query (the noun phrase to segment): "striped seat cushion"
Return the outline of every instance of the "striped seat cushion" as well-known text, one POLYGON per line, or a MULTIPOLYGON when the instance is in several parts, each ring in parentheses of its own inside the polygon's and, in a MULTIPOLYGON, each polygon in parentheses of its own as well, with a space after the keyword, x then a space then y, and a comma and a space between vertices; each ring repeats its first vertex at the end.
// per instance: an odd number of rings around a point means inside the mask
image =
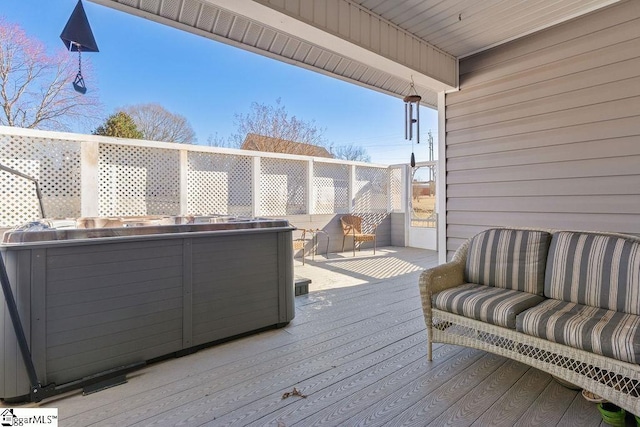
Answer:
POLYGON ((546 269, 545 286, 545 295, 549 298, 632 314, 640 315, 640 242, 629 238, 592 233, 568 232, 558 232, 553 235, 546 269))
POLYGON ((475 236, 471 240, 467 256, 465 272, 465 280, 470 283, 515 290, 542 295, 544 288, 544 272, 551 235, 543 231, 504 229, 489 229, 475 236))
POLYGON ((515 329, 516 323, 516 315, 529 308, 543 301, 544 297, 524 292, 468 283, 442 291, 433 296, 433 306, 438 309, 489 323, 491 324, 515 329))
POLYGON ((573 303, 556 300, 548 300, 543 303, 527 310, 517 316, 517 330, 526 334, 535 336, 569 346, 620 360, 637 364, 640 360, 640 316, 573 303))

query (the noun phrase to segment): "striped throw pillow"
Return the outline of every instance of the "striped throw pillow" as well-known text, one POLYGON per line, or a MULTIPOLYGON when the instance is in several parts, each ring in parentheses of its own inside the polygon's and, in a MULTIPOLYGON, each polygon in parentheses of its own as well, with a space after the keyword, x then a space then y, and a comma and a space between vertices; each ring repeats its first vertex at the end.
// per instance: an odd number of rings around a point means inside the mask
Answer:
POLYGON ((506 229, 489 229, 473 237, 468 250, 465 273, 465 280, 471 283, 521 291, 539 295, 543 295, 546 259, 551 235, 543 231, 506 229))
POLYGON ((553 235, 549 253, 545 285, 545 297, 631 314, 640 314, 640 242, 622 237, 595 233, 573 232, 558 232, 553 235))

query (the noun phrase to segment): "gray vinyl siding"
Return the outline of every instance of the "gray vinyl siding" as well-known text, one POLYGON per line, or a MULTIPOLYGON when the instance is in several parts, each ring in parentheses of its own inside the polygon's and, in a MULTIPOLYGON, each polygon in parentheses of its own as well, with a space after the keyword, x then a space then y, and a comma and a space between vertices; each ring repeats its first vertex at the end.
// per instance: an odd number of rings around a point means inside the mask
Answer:
POLYGON ((525 226, 612 231, 640 234, 640 1, 631 0, 605 9, 460 61, 460 91, 446 95, 447 247, 449 256, 465 239, 490 226, 525 226))
POLYGON ((391 245, 394 246, 404 247, 407 246, 407 242, 405 240, 405 229, 406 213, 390 213, 391 225, 391 245))

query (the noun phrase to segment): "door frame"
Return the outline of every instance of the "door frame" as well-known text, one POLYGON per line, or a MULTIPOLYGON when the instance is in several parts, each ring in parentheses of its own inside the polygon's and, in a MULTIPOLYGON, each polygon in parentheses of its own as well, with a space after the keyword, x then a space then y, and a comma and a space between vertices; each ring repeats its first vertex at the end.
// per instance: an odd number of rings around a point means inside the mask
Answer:
MULTIPOLYGON (((407 165, 405 194, 407 194, 405 205, 405 226, 406 234, 405 238, 406 246, 438 251, 438 221, 439 217, 438 212, 439 210, 437 192, 435 199, 435 212, 436 222, 435 227, 416 227, 412 225, 413 205, 412 207, 413 195, 413 168, 409 165, 407 165)), ((437 161, 416 162, 415 169, 430 166, 435 168, 434 178, 437 183, 437 161)))

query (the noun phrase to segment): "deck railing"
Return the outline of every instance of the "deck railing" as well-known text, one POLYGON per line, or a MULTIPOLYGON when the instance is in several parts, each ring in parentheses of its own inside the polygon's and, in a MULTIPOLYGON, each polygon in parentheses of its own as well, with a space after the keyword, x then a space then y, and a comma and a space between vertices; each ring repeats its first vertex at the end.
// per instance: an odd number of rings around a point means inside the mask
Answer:
MULTIPOLYGON (((189 145, 32 130, 0 126, 0 163, 34 178, 40 183, 47 217, 70 218, 85 216, 191 215, 216 214, 250 216, 279 216, 303 214, 382 213, 404 210, 406 174, 403 168, 304 156, 277 154, 189 145)), ((0 227, 12 227, 40 217, 37 197, 32 182, 0 170, 0 227)))

